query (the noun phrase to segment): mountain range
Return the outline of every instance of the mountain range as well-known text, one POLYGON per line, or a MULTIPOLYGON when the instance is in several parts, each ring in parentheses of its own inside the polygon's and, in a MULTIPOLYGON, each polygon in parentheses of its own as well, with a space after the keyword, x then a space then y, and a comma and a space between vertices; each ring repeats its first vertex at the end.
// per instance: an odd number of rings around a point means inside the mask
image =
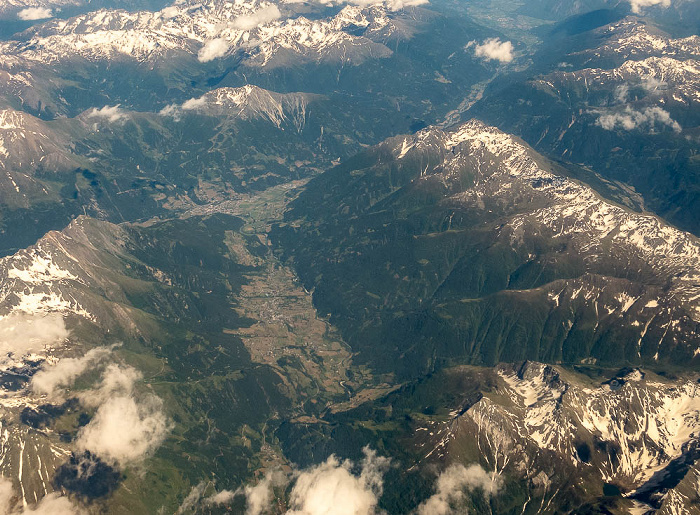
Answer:
POLYGON ((412 0, 313 2, 218 0, 47 1, 0 2, 0 513, 188 513, 421 515, 459 513, 700 514, 700 174, 698 167, 700 47, 697 3, 686 0, 464 2, 412 0))

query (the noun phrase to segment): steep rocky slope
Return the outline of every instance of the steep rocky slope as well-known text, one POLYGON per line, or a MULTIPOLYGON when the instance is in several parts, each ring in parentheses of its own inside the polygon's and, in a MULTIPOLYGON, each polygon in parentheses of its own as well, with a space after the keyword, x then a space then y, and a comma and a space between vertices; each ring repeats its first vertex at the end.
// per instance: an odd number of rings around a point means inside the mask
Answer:
POLYGON ((285 247, 320 310, 329 313, 359 352, 371 363, 410 373, 425 371, 456 358, 482 364, 529 359, 574 363, 590 360, 618 364, 632 363, 692 365, 698 358, 697 326, 700 319, 698 281, 700 246, 695 237, 668 226, 652 215, 637 213, 605 200, 590 188, 562 175, 567 172, 546 161, 518 140, 480 122, 470 121, 449 131, 430 128, 411 136, 392 139, 362 154, 313 181, 294 205, 276 236, 285 247))

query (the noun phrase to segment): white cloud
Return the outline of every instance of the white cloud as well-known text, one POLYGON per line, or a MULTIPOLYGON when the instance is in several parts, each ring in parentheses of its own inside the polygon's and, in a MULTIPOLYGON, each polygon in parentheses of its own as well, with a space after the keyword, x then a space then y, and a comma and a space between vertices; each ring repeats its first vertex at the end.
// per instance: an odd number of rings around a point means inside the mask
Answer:
MULTIPOLYGON (((390 459, 379 455, 366 446, 363 450, 365 456, 359 466, 348 460, 342 462, 332 455, 322 464, 303 470, 294 472, 291 476, 294 484, 289 495, 287 515, 373 515, 378 513, 376 508, 383 491, 383 476, 390 466, 390 459)), ((278 469, 268 472, 257 484, 244 486, 233 491, 225 490, 206 498, 203 502, 208 505, 229 504, 238 496, 246 496, 246 515, 264 515, 274 512, 275 491, 279 488, 278 495, 282 495, 290 481, 290 476, 278 469)), ((203 493, 195 487, 187 498, 194 497, 187 506, 196 504, 203 493)))
POLYGON ((365 457, 361 465, 361 471, 359 476, 353 473, 353 464, 349 461, 341 462, 334 456, 329 457, 327 461, 299 474, 290 495, 290 509, 286 515, 323 515, 327 514, 340 515, 370 515, 375 513, 379 498, 382 494, 383 476, 389 465, 390 459, 378 456, 375 452, 365 447, 365 457))
POLYGON ((231 22, 230 26, 235 29, 242 30, 250 30, 278 19, 281 17, 281 13, 276 5, 271 5, 258 10, 249 15, 243 15, 238 17, 231 22))
POLYGON ((628 0, 631 5, 632 12, 636 13, 640 13, 644 7, 658 6, 666 8, 670 7, 671 3, 671 0, 628 0))
POLYGON ((474 52, 476 57, 480 57, 487 61, 494 60, 505 63, 513 61, 513 52, 514 48, 511 42, 509 41, 502 42, 499 38, 490 38, 485 40, 482 44, 478 44, 474 41, 470 42, 466 48, 470 48, 473 45, 475 49, 474 52))
POLYGON ((17 15, 20 20, 28 21, 32 21, 46 19, 53 17, 53 13, 51 9, 43 7, 29 7, 19 11, 17 15))
POLYGON ((26 509, 18 513, 38 515, 81 515, 85 513, 83 510, 77 507, 67 498, 56 493, 52 493, 47 495, 33 508, 26 509))
POLYGON ((229 504, 237 495, 244 495, 246 498, 246 515, 263 515, 269 513, 272 505, 274 491, 273 487, 283 486, 288 483, 288 477, 280 470, 269 471, 256 485, 248 485, 235 491, 223 490, 206 499, 206 503, 215 505, 222 504, 229 504))
POLYGON ((109 399, 118 395, 131 395, 135 385, 142 377, 141 373, 132 367, 126 367, 115 364, 109 364, 103 373, 100 383, 96 389, 81 393, 79 397, 82 404, 89 407, 96 407, 104 403, 109 399))
POLYGON ((656 91, 660 89, 666 89, 669 85, 664 81, 658 79, 652 75, 648 75, 650 76, 643 77, 641 84, 644 89, 651 92, 656 91))
POLYGON ((170 104, 163 108, 158 115, 171 117, 176 121, 180 121, 182 111, 194 111, 207 105, 207 100, 206 96, 192 98, 186 101, 181 105, 170 104))
POLYGON ((475 464, 466 468, 460 464, 453 464, 441 473, 436 481, 436 493, 419 506, 417 515, 444 515, 460 513, 464 513, 464 508, 460 506, 464 499, 468 490, 481 489, 485 495, 495 494, 500 486, 500 477, 495 477, 485 471, 480 466, 475 464))
POLYGON ((76 358, 66 358, 62 359, 55 364, 46 364, 37 373, 33 375, 30 386, 35 393, 51 397, 57 395, 59 388, 63 388, 71 386, 77 378, 85 372, 88 367, 102 360, 112 352, 114 346, 100 347, 92 349, 83 356, 76 358))
POLYGON ((185 498, 180 506, 176 512, 176 514, 188 513, 195 509, 196 512, 196 508, 200 501, 204 492, 207 487, 207 483, 202 481, 193 487, 190 492, 185 498))
MULTIPOLYGON (((83 405, 97 410, 91 421, 79 431, 76 442, 77 448, 82 451, 89 451, 112 465, 126 463, 140 460, 161 444, 170 428, 168 420, 163 412, 161 399, 151 394, 137 398, 134 391, 135 384, 142 378, 141 373, 132 367, 111 364, 104 369, 97 387, 90 390, 79 392, 77 396, 83 405)), ((32 377, 31 388, 35 393, 57 397, 60 389, 71 386, 79 376, 108 356, 114 350, 113 346, 91 349, 83 357, 61 359, 56 365, 46 365, 32 377)))
POLYGON ((277 487, 285 485, 289 479, 281 470, 269 471, 258 484, 253 486, 247 484, 243 490, 243 492, 246 497, 247 503, 246 515, 262 515, 269 512, 270 505, 273 499, 273 487, 277 487))
POLYGON ((614 91, 614 95, 617 102, 623 103, 627 102, 629 91, 629 84, 623 84, 616 87, 614 91))
POLYGON ((207 101, 206 97, 203 96, 198 98, 192 98, 184 102, 181 107, 184 110, 195 110, 206 105, 207 101))
POLYGON ((34 506, 25 508, 20 506, 14 506, 19 503, 12 502, 19 497, 14 491, 12 482, 9 478, 0 477, 0 513, 6 515, 27 515, 31 514, 36 515, 81 515, 85 512, 76 506, 67 498, 55 493, 48 494, 34 506))
POLYGON ((640 111, 636 110, 631 107, 627 106, 623 111, 615 113, 600 115, 595 123, 606 130, 613 130, 619 128, 630 131, 639 128, 647 127, 653 131, 657 125, 668 126, 677 132, 681 132, 682 128, 676 121, 671 118, 670 114, 659 106, 648 107, 640 111))
POLYGON ((171 117, 175 119, 176 122, 180 120, 180 107, 174 104, 170 104, 165 107, 159 111, 159 116, 167 116, 171 117))
POLYGON ((402 9, 406 7, 411 7, 429 4, 429 0, 388 0, 383 3, 391 10, 398 10, 402 9))
POLYGON ((364 7, 366 6, 379 5, 383 5, 391 10, 396 11, 408 7, 418 6, 427 4, 429 0, 348 0, 347 3, 364 7))
POLYGON ((15 496, 13 488, 12 480, 0 476, 0 513, 6 513, 10 512, 12 500, 13 496, 15 496))
POLYGON ((227 504, 231 502, 235 497, 241 493, 238 489, 237 491, 224 490, 213 495, 206 500, 207 503, 216 505, 223 504, 227 504))
MULTIPOLYGON (((315 0, 319 3, 325 5, 340 5, 344 4, 357 5, 361 7, 366 7, 378 5, 382 5, 393 11, 400 10, 404 8, 418 6, 428 4, 430 0, 315 0)), ((284 0, 285 3, 301 3, 306 0, 284 0)))
POLYGON ((88 117, 93 118, 102 118, 112 123, 121 122, 127 118, 127 114, 121 109, 119 105, 113 106, 105 106, 101 109, 93 108, 88 115, 88 117))
POLYGON ((247 501, 247 506, 246 515, 261 515, 268 512, 273 497, 272 482, 271 478, 267 476, 255 486, 247 485, 244 490, 247 501))
MULTIPOLYGON (((652 75, 641 77, 641 81, 639 84, 642 88, 648 92, 653 92, 659 90, 667 89, 668 83, 658 79, 652 75)), ((615 100, 620 103, 626 103, 629 98, 630 85, 627 83, 623 83, 615 88, 614 92, 615 100)))
POLYGON ((160 11, 161 16, 166 19, 171 19, 179 15, 180 14, 180 10, 177 6, 173 5, 166 7, 160 11))
POLYGON ((20 313, 14 313, 0 319, 0 362, 5 361, 8 356, 20 357, 43 350, 48 345, 54 345, 61 342, 67 338, 69 334, 66 328, 62 315, 55 313, 48 314, 43 316, 20 313))
POLYGON ((208 62, 223 56, 229 51, 229 44, 224 38, 216 38, 206 42, 202 48, 198 51, 198 60, 201 62, 208 62))
POLYGON ((82 428, 78 434, 76 444, 80 450, 88 450, 108 462, 122 464, 140 460, 160 445, 169 430, 169 423, 162 410, 162 400, 150 394, 137 402, 133 396, 123 395, 108 399, 105 403, 100 406, 90 423, 82 428))

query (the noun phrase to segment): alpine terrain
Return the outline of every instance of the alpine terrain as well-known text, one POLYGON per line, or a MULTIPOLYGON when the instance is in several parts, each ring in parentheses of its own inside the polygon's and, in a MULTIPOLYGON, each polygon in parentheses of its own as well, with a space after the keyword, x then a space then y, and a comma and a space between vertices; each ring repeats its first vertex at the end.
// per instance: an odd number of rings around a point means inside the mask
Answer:
POLYGON ((700 515, 700 8, 695 0, 126 0, 0 0, 0 514, 265 514, 320 515, 575 514, 700 515))

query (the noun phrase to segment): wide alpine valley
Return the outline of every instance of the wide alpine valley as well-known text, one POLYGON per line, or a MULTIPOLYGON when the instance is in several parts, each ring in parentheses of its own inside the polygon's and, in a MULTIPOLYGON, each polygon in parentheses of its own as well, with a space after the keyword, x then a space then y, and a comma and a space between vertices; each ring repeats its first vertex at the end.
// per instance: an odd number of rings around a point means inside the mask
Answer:
POLYGON ((0 0, 0 515, 464 515, 606 514, 700 515, 700 2, 690 0, 0 0))

